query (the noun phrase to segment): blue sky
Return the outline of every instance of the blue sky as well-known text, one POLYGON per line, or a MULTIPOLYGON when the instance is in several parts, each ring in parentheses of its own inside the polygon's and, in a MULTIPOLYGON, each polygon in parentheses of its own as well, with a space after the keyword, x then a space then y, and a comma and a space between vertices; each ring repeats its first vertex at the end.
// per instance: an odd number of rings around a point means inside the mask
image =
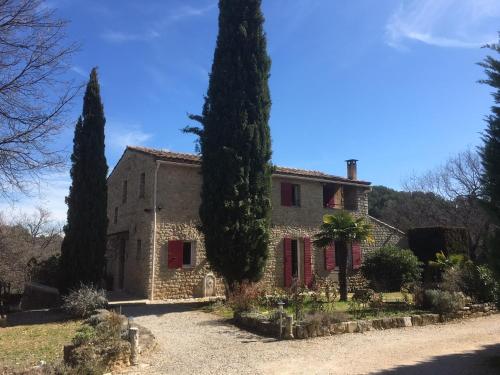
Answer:
MULTIPOLYGON (((477 63, 489 52, 479 47, 485 43, 495 41, 500 27, 500 0, 386 0, 382 1, 280 0, 263 0, 269 51, 273 62, 270 83, 273 104, 270 123, 273 142, 273 162, 278 165, 320 170, 339 175, 345 175, 344 159, 359 158, 359 178, 398 189, 405 177, 439 165, 451 155, 480 143, 480 133, 485 125, 483 119, 492 103, 488 87, 476 83, 484 75, 477 63)), ((74 57, 70 74, 78 80, 85 80, 92 66, 98 66, 107 121, 107 158, 111 170, 128 143, 185 152, 194 152, 194 138, 178 131, 189 123, 186 113, 200 113, 207 87, 217 32, 218 3, 214 0, 154 0, 140 1, 50 0, 46 5, 56 8, 59 15, 69 20, 68 38, 82 42, 82 48, 74 57)), ((40 190, 40 196, 18 201, 17 206, 27 210, 39 202, 52 210, 57 219, 65 219, 64 197, 67 193, 68 172, 52 177, 40 190)), ((70 126, 60 138, 59 145, 71 150, 73 126, 82 106, 80 96, 73 104, 70 126)))

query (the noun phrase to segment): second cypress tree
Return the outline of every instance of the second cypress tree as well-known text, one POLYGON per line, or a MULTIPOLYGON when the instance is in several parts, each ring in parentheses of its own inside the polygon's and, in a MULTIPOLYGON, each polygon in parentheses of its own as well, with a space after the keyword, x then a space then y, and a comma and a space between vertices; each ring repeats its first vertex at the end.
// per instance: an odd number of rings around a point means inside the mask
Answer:
POLYGON ((202 159, 202 185, 200 215, 205 241, 207 258, 212 268, 224 277, 229 287, 244 280, 256 281, 261 278, 268 254, 271 177, 271 149, 270 130, 268 125, 271 103, 268 85, 270 59, 267 54, 266 39, 263 27, 264 19, 261 10, 261 0, 219 0, 219 31, 210 80, 202 116, 190 116, 202 124, 202 129, 187 127, 186 131, 198 134, 202 159))
POLYGON ((83 112, 76 125, 74 139, 71 174, 72 182, 67 200, 68 208, 67 223, 64 228, 65 236, 62 244, 61 255, 61 289, 66 290, 77 286, 81 283, 98 285, 102 278, 105 265, 105 256, 108 220, 107 215, 107 190, 106 181, 108 168, 105 156, 104 133, 105 120, 96 68, 91 73, 84 97, 83 112))

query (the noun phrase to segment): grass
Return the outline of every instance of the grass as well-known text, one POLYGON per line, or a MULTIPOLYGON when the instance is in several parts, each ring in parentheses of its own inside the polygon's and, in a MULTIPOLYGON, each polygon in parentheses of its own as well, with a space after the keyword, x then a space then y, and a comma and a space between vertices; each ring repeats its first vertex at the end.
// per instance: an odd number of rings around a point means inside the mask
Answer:
POLYGON ((12 327, 0 328, 0 368, 23 369, 37 364, 42 360, 48 363, 54 363, 61 359, 63 355, 63 345, 70 343, 77 330, 81 325, 81 321, 67 321, 63 322, 16 326, 12 327))

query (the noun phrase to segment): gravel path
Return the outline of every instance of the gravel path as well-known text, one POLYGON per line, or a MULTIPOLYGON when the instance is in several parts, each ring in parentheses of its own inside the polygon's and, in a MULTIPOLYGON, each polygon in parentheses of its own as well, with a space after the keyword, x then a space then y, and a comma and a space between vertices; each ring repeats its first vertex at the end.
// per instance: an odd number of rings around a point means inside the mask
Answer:
POLYGON ((135 317, 136 322, 149 328, 157 338, 158 348, 137 367, 128 369, 126 373, 145 374, 364 374, 368 373, 385 374, 500 374, 500 314, 487 317, 440 325, 368 332, 361 334, 349 334, 305 340, 285 341, 263 338, 238 329, 212 314, 194 310, 186 305, 149 305, 125 308, 124 314, 135 317))

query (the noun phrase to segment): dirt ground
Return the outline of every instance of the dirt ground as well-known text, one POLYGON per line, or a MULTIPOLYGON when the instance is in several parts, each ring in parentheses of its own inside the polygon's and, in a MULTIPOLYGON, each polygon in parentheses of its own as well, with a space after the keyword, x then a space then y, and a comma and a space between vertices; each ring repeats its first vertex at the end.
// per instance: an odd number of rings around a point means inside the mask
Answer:
POLYGON ((187 305, 148 305, 124 308, 124 313, 151 330, 158 340, 158 347, 153 354, 141 359, 140 366, 128 369, 127 373, 146 374, 420 374, 475 374, 500 374, 500 315, 438 325, 369 332, 361 334, 349 334, 306 340, 282 341, 260 337, 234 327, 215 315, 194 310, 187 305))

